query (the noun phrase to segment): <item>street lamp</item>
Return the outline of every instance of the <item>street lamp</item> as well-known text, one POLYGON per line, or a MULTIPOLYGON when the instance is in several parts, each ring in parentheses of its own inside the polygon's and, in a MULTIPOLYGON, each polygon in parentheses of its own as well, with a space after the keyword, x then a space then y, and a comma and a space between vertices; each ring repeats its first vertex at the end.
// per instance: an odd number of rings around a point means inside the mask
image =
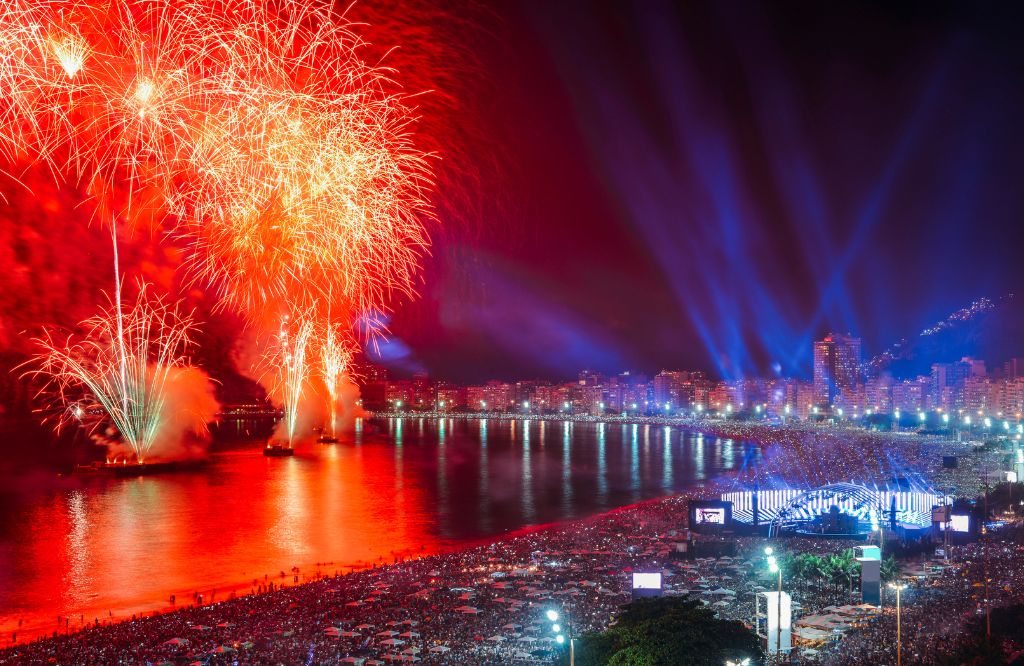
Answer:
POLYGON ((776 652, 781 654, 782 606, 782 572, 774 555, 772 547, 766 547, 764 552, 767 557, 769 572, 778 574, 777 603, 777 616, 776 620, 777 628, 777 635, 776 652))
POLYGON ((570 666, 574 666, 574 641, 571 630, 571 624, 566 617, 566 631, 563 635, 561 623, 559 625, 560 613, 556 610, 550 609, 546 611, 546 617, 552 624, 552 631, 556 634, 555 640, 559 645, 564 644, 568 633, 569 647, 569 660, 570 666))
POLYGON ((735 661, 727 660, 726 662, 726 666, 749 666, 750 662, 750 658, 745 658, 740 661, 735 661))
POLYGON ((889 587, 896 590, 896 607, 897 623, 896 627, 897 645, 897 666, 901 666, 901 590, 907 587, 905 584, 894 583, 890 583, 889 587))

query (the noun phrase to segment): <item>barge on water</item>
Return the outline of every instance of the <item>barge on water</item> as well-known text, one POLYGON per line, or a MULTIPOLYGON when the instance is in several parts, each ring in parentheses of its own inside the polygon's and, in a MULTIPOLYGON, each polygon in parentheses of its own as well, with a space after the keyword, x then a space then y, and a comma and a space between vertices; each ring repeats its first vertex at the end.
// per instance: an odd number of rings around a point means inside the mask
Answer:
POLYGON ((294 455, 294 450, 290 445, 277 441, 271 440, 263 450, 263 455, 267 457, 286 457, 294 455))
POLYGON ((141 462, 124 461, 120 462, 94 462, 90 464, 79 464, 74 467, 74 475, 109 475, 121 477, 129 477, 157 473, 175 472, 193 468, 199 465, 198 461, 189 462, 173 461, 141 462))

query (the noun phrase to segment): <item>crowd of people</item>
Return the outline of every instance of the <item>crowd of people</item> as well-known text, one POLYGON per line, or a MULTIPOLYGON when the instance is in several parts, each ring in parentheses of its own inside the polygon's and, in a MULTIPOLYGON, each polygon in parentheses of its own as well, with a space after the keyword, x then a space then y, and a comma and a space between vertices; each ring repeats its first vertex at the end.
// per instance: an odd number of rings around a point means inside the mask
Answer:
MULTIPOLYGON (((551 663, 566 649, 546 616, 549 609, 559 612, 563 640, 606 629, 632 594, 632 572, 661 571, 666 595, 695 595, 724 618, 752 623, 757 593, 773 587, 775 579, 765 564, 765 538, 758 536, 705 537, 691 533, 686 524, 688 498, 713 497, 734 482, 729 478, 690 493, 635 505, 580 521, 526 531, 480 546, 339 575, 314 575, 304 584, 296 571, 252 582, 254 593, 236 598, 192 599, 171 612, 105 624, 98 618, 80 630, 25 643, 12 636, 0 654, 0 664, 93 664, 142 663, 259 664, 384 663, 396 661, 473 664, 551 663)), ((955 646, 963 622, 982 608, 977 582, 990 577, 991 603, 1010 602, 1024 580, 1024 558, 1016 541, 994 534, 986 542, 958 548, 953 561, 936 568, 934 575, 918 580, 905 592, 903 608, 904 653, 924 662, 955 646)), ((927 458, 962 445, 968 462, 961 469, 976 469, 980 459, 968 445, 863 433, 854 435, 800 428, 775 434, 762 461, 763 473, 810 484, 836 480, 837 469, 825 478, 829 464, 876 470, 879 477, 892 474, 897 466, 916 465, 927 474, 939 469, 927 458)), ((888 606, 824 640, 799 646, 805 661, 829 664, 890 663, 895 649, 895 612, 888 606)), ((789 581, 786 589, 794 594, 796 620, 838 605, 858 603, 857 588, 789 581)), ((770 541, 778 554, 836 553, 853 545, 848 541, 809 537, 789 537, 770 541)), ((740 429, 716 434, 756 440, 759 433, 740 429)))

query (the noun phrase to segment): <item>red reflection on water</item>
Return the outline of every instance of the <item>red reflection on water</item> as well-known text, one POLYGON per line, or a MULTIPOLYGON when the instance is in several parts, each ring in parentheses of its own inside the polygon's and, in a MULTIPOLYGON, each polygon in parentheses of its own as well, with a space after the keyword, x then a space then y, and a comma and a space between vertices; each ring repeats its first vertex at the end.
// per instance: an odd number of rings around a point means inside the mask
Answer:
POLYGON ((202 591, 207 601, 214 587, 220 600, 227 597, 231 587, 248 594, 254 578, 280 581, 279 572, 287 572, 286 584, 292 584, 292 566, 300 566, 300 579, 314 575, 318 561, 324 574, 394 558, 396 554, 416 555, 437 552, 443 545, 436 536, 436 512, 427 509, 425 492, 415 476, 402 473, 402 447, 347 445, 308 448, 293 458, 265 458, 257 447, 218 454, 200 471, 127 479, 102 478, 79 481, 74 489, 52 488, 45 500, 32 502, 18 515, 5 519, 18 538, 3 549, 7 573, 0 573, 0 630, 5 644, 23 619, 20 640, 29 637, 30 627, 53 632, 58 615, 72 617, 71 629, 85 620, 129 617, 134 612, 166 608, 172 592, 180 603, 191 603, 193 591, 202 591))

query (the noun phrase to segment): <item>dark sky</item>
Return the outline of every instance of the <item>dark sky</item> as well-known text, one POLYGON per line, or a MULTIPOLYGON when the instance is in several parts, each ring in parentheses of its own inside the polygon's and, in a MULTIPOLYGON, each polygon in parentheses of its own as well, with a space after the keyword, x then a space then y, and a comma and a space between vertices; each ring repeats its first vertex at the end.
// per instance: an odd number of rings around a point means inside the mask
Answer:
MULTIPOLYGON (((472 7, 442 8, 433 19, 436 33, 451 39, 452 96, 460 113, 446 127, 459 127, 443 154, 437 203, 444 219, 425 271, 420 301, 399 305, 381 354, 391 368, 458 380, 573 376, 578 369, 658 371, 662 367, 701 368, 720 376, 808 372, 811 340, 833 328, 862 336, 869 355, 982 296, 997 297, 1021 287, 1022 140, 1021 11, 1012 6, 830 2, 573 2, 540 0, 472 7)), ((415 54, 417 41, 402 46, 415 54)))

